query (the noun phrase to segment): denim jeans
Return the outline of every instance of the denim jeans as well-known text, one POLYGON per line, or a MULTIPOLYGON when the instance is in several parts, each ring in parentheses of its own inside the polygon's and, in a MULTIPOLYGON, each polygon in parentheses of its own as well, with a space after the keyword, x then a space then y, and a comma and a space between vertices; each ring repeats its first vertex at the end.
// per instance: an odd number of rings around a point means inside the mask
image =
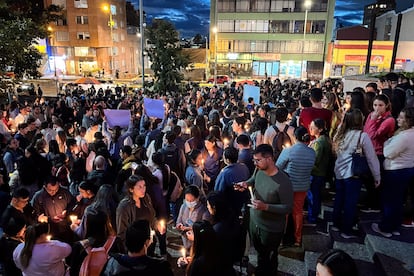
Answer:
POLYGON ((311 222, 316 222, 317 218, 320 213, 321 207, 321 190, 325 183, 325 177, 323 176, 311 176, 311 185, 307 195, 308 199, 308 221, 311 222))
POLYGON ((411 180, 414 175, 414 168, 405 168, 407 169, 389 170, 384 171, 384 177, 382 194, 383 212, 383 216, 381 221, 379 227, 382 231, 387 232, 397 231, 402 221, 403 212, 404 196, 407 190, 409 184, 411 180))
POLYGON ((346 234, 351 234, 353 226, 356 220, 357 203, 358 203, 362 182, 360 179, 351 177, 346 179, 338 179, 335 181, 336 189, 336 193, 334 205, 333 216, 333 222, 335 226, 339 227, 342 232, 346 234))

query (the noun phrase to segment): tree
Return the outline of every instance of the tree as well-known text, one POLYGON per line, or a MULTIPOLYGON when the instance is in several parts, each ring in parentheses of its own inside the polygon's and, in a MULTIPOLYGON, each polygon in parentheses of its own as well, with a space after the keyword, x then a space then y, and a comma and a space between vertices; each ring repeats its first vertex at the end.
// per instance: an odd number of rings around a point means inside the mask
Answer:
POLYGON ((0 2, 0 72, 9 67, 13 68, 14 72, 17 77, 22 77, 25 72, 33 76, 39 76, 38 70, 42 56, 34 46, 38 44, 39 38, 44 38, 48 36, 47 25, 50 22, 56 20, 61 17, 60 14, 61 9, 55 5, 51 5, 46 9, 43 8, 43 2, 39 0, 28 1, 26 0, 21 0, 15 1, 9 0, 0 2))
POLYGON ((193 39, 194 44, 201 44, 203 43, 203 39, 202 35, 198 33, 198 34, 195 35, 193 39))
POLYGON ((148 40, 148 47, 147 52, 152 63, 150 68, 153 70, 156 81, 154 85, 156 90, 161 91, 173 90, 176 88, 176 84, 183 80, 183 74, 179 71, 185 68, 189 62, 189 57, 182 52, 179 42, 178 33, 171 22, 160 19, 154 19, 146 31, 146 37, 148 40))

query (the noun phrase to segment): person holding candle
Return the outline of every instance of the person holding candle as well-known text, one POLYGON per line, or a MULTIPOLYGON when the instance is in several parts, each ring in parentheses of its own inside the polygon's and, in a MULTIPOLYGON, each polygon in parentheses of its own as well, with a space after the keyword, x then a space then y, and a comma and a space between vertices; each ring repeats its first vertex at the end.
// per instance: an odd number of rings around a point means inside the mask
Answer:
POLYGON ((39 222, 46 222, 50 223, 51 232, 54 237, 63 241, 71 242, 74 237, 73 233, 69 226, 70 226, 67 216, 74 207, 75 205, 75 200, 71 193, 66 189, 62 188, 57 182, 57 178, 53 176, 49 176, 46 180, 42 189, 36 192, 31 202, 37 216, 39 222))
POLYGON ((103 275, 107 276, 122 275, 162 276, 172 276, 174 275, 171 269, 169 262, 165 260, 148 256, 148 250, 152 242, 150 223, 146 220, 137 220, 128 227, 125 234, 126 240, 125 242, 128 253, 126 254, 112 254, 112 257, 108 261, 103 275))
POLYGON ((201 220, 209 220, 210 216, 208 211, 204 203, 200 201, 200 191, 198 187, 194 185, 190 185, 185 188, 184 193, 184 202, 181 207, 179 213, 176 224, 177 229, 182 232, 182 239, 184 247, 188 250, 191 246, 192 242, 188 239, 188 234, 191 229, 194 222, 201 220))
POLYGON ((256 268, 255 275, 260 276, 277 275, 278 261, 278 249, 284 233, 286 221, 286 215, 292 211, 293 199, 293 191, 291 182, 286 173, 276 167, 273 155, 273 150, 271 146, 267 144, 263 144, 258 146, 254 152, 254 161, 256 165, 257 171, 249 180, 235 184, 233 189, 244 192, 250 186, 254 187, 253 191, 255 199, 252 200, 252 208, 250 208, 250 236, 258 255, 258 264, 256 268))
POLYGON ((108 243, 109 253, 124 253, 124 248, 120 239, 115 237, 115 232, 110 222, 108 215, 103 210, 92 209, 86 214, 86 230, 85 237, 87 238, 73 244, 72 249, 72 254, 66 259, 70 267, 70 275, 74 276, 78 275, 84 259, 88 254, 86 250, 89 246, 90 249, 97 248, 104 246, 107 241, 108 243))
POLYGON ((242 211, 243 205, 249 202, 249 196, 247 191, 241 193, 234 190, 233 185, 238 182, 247 180, 250 176, 249 170, 245 164, 237 162, 238 158, 238 151, 233 147, 229 147, 224 150, 223 159, 226 166, 220 172, 217 178, 214 190, 215 191, 221 192, 229 203, 234 215, 238 217, 242 215, 242 211))
POLYGON ((61 276, 65 275, 65 268, 63 260, 65 258, 71 253, 71 247, 69 244, 61 242, 57 240, 49 240, 47 237, 49 233, 49 225, 46 223, 39 223, 41 224, 30 225, 27 229, 25 235, 25 242, 18 245, 13 253, 13 258, 18 268, 22 271, 24 276, 27 275, 34 276, 52 275, 61 276))
POLYGON ((202 152, 202 157, 204 161, 202 164, 202 168, 207 176, 211 179, 207 184, 208 186, 208 190, 211 191, 214 187, 216 179, 219 173, 221 168, 222 162, 223 149, 217 146, 217 138, 210 134, 205 139, 204 143, 205 147, 202 152))
POLYGON ((203 168, 203 156, 200 150, 196 149, 192 149, 188 154, 188 165, 186 169, 185 176, 186 181, 189 185, 193 185, 197 186, 200 190, 200 191, 204 198, 208 190, 207 182, 208 182, 212 179, 208 175, 204 173, 203 168))
POLYGON ((191 251, 190 257, 186 258, 180 257, 179 261, 188 262, 186 274, 188 276, 235 276, 236 272, 232 266, 226 265, 226 259, 224 255, 224 251, 220 250, 220 244, 215 231, 210 222, 205 220, 195 222, 192 228, 194 236, 194 242, 191 251))
MULTIPOLYGON (((161 234, 165 233, 156 219, 154 207, 153 207, 150 196, 146 192, 146 183, 144 177, 137 175, 131 175, 125 183, 128 193, 126 197, 122 199, 117 208, 116 213, 117 236, 125 243, 125 237, 128 226, 132 224, 135 220, 144 219, 148 221, 153 229, 157 229, 161 234)), ((151 248, 150 254, 153 254, 155 248, 151 248)))

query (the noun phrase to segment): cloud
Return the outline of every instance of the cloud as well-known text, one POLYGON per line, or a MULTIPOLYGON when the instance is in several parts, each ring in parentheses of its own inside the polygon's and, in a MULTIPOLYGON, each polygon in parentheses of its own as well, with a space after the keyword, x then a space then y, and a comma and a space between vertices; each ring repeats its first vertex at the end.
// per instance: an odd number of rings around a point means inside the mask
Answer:
MULTIPOLYGON (((199 33, 204 36, 208 34, 210 19, 210 0, 143 0, 144 9, 147 15, 148 24, 154 18, 159 18, 169 20, 174 24, 176 28, 180 33, 182 37, 189 37, 199 33)), ((335 17, 346 25, 362 24, 363 13, 365 5, 375 2, 377 0, 336 0, 335 17)), ((131 0, 132 4, 138 9, 139 0, 131 0)))
MULTIPOLYGON (((210 7, 210 1, 208 0, 143 0, 144 11, 146 11, 148 23, 149 23, 155 18, 170 20, 183 37, 193 36, 198 33, 202 35, 207 35, 209 27, 210 7)), ((135 0, 131 3, 137 8, 139 7, 139 0, 135 0)))

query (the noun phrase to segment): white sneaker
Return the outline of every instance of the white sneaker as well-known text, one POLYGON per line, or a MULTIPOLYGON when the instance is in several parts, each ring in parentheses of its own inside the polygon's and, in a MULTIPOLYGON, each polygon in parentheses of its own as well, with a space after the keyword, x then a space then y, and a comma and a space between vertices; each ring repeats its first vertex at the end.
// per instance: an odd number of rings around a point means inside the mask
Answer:
POLYGON ((392 235, 396 236, 400 236, 402 234, 398 231, 394 231, 393 230, 392 235))
POLYGON ((378 224, 376 223, 372 223, 371 227, 374 232, 378 233, 387 238, 393 237, 392 236, 392 234, 387 232, 384 232, 380 230, 378 224))

